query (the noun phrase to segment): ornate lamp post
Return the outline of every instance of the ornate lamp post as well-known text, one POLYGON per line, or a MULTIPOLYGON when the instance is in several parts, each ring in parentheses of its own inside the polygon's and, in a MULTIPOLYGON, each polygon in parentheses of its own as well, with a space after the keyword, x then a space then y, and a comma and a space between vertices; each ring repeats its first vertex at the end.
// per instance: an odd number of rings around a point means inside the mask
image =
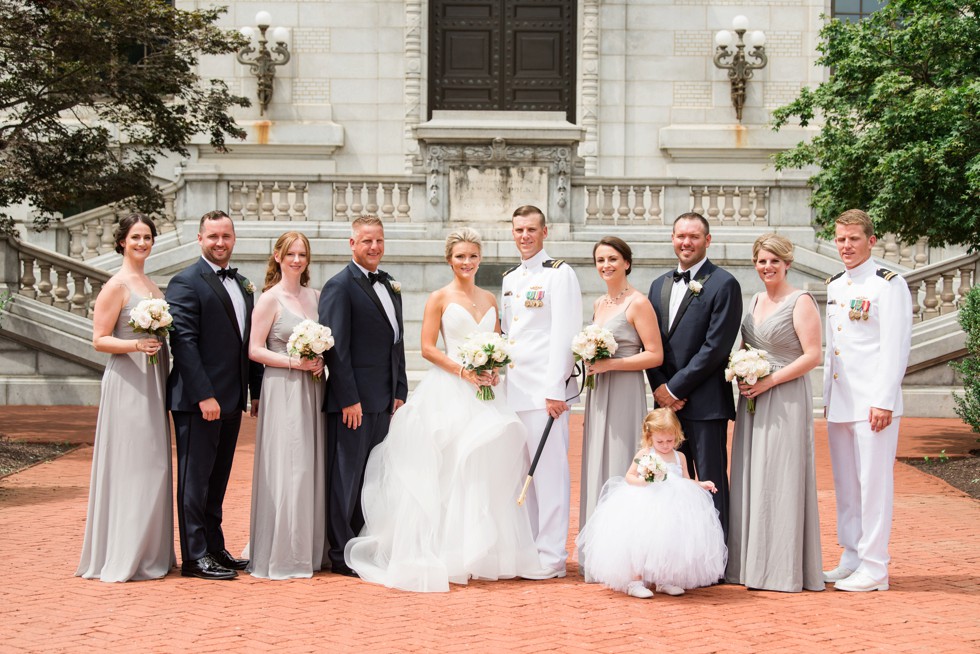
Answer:
POLYGON ((716 67, 728 70, 728 76, 731 82, 731 97, 738 121, 741 122, 746 93, 746 81, 751 79, 755 70, 764 68, 768 61, 764 47, 766 39, 765 34, 758 30, 747 33, 748 19, 742 15, 738 15, 732 21, 734 33, 728 30, 721 30, 715 35, 716 50, 713 60, 716 67), (751 49, 748 55, 757 61, 753 62, 747 61, 745 50, 747 44, 751 49), (728 50, 734 45, 736 49, 733 53, 728 50))
MULTIPOLYGON (((273 94, 273 81, 275 74, 275 67, 286 64, 290 59, 290 53, 286 44, 288 37, 288 30, 282 26, 272 29, 271 39, 276 44, 270 50, 267 46, 266 34, 271 21, 271 15, 265 11, 259 11, 256 15, 255 20, 259 29, 257 50, 251 43, 238 51, 237 56, 238 62, 249 67, 251 73, 257 77, 258 83, 257 95, 260 107, 260 116, 264 114, 273 94)), ((257 36, 253 27, 243 27, 240 32, 251 41, 257 36)))

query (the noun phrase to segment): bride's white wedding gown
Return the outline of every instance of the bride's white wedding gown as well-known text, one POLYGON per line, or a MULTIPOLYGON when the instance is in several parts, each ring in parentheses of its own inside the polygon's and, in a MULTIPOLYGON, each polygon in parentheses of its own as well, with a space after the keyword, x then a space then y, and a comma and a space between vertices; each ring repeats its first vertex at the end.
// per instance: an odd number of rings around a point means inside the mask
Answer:
MULTIPOLYGON (((436 367, 423 378, 407 403, 394 414, 386 440, 371 452, 365 473, 362 497, 365 526, 360 536, 350 541, 345 550, 345 562, 366 581, 404 590, 420 592, 448 591, 449 583, 464 584, 471 578, 491 580, 538 574, 541 569, 526 510, 515 503, 528 467, 524 426, 507 406, 502 383, 495 388, 496 400, 484 402, 476 398, 476 387, 436 367)), ((492 331, 497 317, 492 308, 477 322, 463 306, 453 303, 443 312, 441 331, 448 355, 457 361, 457 349, 474 332, 492 331)))

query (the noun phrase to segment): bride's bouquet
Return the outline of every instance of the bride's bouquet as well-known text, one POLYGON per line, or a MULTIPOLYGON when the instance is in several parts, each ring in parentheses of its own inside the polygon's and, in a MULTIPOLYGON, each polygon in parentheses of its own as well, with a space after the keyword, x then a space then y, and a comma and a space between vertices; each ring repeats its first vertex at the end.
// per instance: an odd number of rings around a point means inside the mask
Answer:
MULTIPOLYGON (((605 328, 594 325, 589 325, 572 340, 571 348, 576 361, 584 361, 587 365, 599 360, 612 357, 618 349, 618 345, 611 331, 605 328)), ((587 374, 585 382, 585 388, 595 388, 595 375, 587 374)))
POLYGON ((651 452, 633 460, 637 465, 637 474, 647 482, 665 481, 668 474, 668 470, 666 465, 659 455, 651 452))
MULTIPOLYGON (((147 334, 161 340, 165 338, 168 332, 173 329, 173 320, 169 310, 169 305, 163 298, 147 298, 139 302, 130 312, 130 319, 127 323, 132 327, 134 332, 147 334)), ((151 354, 148 359, 148 365, 155 365, 158 361, 158 354, 151 354)))
MULTIPOLYGON (((313 360, 327 350, 333 347, 335 343, 330 328, 310 319, 302 321, 295 326, 287 343, 287 352, 289 356, 298 356, 309 360, 313 360)), ((311 373, 314 379, 318 379, 316 373, 311 373)))
MULTIPOLYGON (((734 379, 751 385, 756 383, 761 378, 771 374, 771 365, 767 358, 767 351, 753 348, 747 345, 746 349, 738 350, 731 355, 728 368, 724 372, 726 380, 730 382, 734 379)), ((747 398, 747 407, 750 413, 755 413, 755 398, 747 398)))
MULTIPOLYGON (((458 353, 465 368, 476 371, 478 374, 506 366, 512 362, 507 349, 508 343, 501 335, 495 332, 480 332, 471 335, 463 344, 458 347, 458 353)), ((495 395, 492 386, 480 386, 477 392, 477 398, 485 401, 494 399, 495 395)))

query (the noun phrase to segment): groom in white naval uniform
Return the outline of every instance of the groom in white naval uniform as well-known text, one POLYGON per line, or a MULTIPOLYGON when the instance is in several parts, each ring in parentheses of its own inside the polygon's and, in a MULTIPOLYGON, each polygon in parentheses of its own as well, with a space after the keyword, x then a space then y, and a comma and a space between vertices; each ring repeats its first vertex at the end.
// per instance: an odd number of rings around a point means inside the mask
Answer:
POLYGON ((904 279, 896 273, 877 267, 870 254, 876 240, 869 215, 853 208, 836 218, 835 243, 846 270, 828 279, 824 397, 836 497, 839 544, 844 548, 838 567, 823 574, 826 582, 835 582, 836 590, 859 591, 888 590, 888 550, 893 508, 893 470, 903 405, 901 385, 909 357, 912 314, 910 292, 904 279))
POLYGON ((533 459, 549 416, 555 420, 535 472, 527 501, 529 517, 542 564, 553 572, 552 577, 564 577, 567 554, 565 547, 568 535, 570 504, 570 479, 568 459, 570 402, 577 402, 578 388, 571 376, 574 365, 570 342, 581 329, 582 319, 581 291, 576 275, 569 264, 550 258, 543 248, 548 231, 544 215, 541 209, 528 205, 516 209, 512 218, 512 233, 522 260, 521 264, 505 273, 502 285, 501 328, 511 342, 512 367, 506 372, 506 387, 509 407, 516 412, 527 429, 527 444, 529 455, 533 459))

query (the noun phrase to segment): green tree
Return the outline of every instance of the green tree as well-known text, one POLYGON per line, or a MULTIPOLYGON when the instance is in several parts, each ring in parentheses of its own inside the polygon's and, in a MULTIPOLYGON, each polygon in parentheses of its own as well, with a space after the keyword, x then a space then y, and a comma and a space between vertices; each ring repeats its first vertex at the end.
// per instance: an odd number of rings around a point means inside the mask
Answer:
POLYGON ((772 114, 775 130, 796 118, 804 127, 812 121, 823 122, 816 137, 774 157, 778 169, 819 166, 810 180, 815 190, 812 200, 820 226, 829 227, 836 216, 850 207, 867 210, 881 231, 898 233, 906 242, 925 236, 936 246, 951 243, 980 247, 980 3, 976 0, 891 0, 880 10, 856 24, 832 20, 821 30, 819 65, 830 67, 829 80, 812 89, 804 87, 797 99, 772 114))
POLYGON ((980 286, 974 286, 966 295, 960 309, 958 319, 961 326, 966 333, 966 357, 958 362, 951 362, 950 365, 961 374, 964 387, 964 394, 952 394, 956 405, 956 412, 964 422, 971 426, 974 432, 980 433, 980 286))
POLYGON ((9 230, 10 218, 2 209, 25 200, 39 210, 39 222, 46 225, 53 213, 67 206, 96 206, 132 196, 143 211, 160 207, 163 199, 148 177, 157 158, 169 152, 187 156, 187 144, 195 133, 207 134, 214 149, 224 150, 226 136, 241 138, 245 135, 228 112, 233 106, 248 106, 248 99, 232 95, 221 80, 202 80, 195 70, 200 56, 231 54, 241 45, 241 37, 213 24, 225 9, 179 10, 163 0, 0 0, 0 219, 9 230))

